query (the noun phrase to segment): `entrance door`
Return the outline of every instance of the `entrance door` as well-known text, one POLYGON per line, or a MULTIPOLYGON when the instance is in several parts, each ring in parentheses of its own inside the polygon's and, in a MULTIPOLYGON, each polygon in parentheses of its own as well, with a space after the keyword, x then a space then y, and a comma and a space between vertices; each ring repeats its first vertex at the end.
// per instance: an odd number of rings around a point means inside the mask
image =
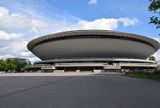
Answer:
POLYGON ((75 67, 65 67, 65 70, 63 71, 68 72, 76 72, 77 68, 75 67))
POLYGON ((95 68, 91 67, 80 67, 80 72, 93 72, 93 69, 95 68))

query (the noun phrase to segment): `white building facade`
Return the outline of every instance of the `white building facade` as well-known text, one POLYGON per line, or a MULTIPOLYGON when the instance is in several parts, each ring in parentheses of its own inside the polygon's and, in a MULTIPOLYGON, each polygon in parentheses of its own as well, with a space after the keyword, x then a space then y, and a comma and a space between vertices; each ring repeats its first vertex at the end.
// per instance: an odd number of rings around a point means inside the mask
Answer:
POLYGON ((160 46, 157 41, 147 37, 135 34, 120 32, 104 30, 77 30, 73 31, 70 31, 53 34, 45 36, 35 39, 28 43, 27 47, 31 52, 43 61, 36 62, 32 65, 25 68, 28 71, 39 71, 48 72, 46 71, 55 72, 67 72, 71 71, 78 72, 88 71, 97 72, 118 71, 127 70, 139 70, 141 69, 152 70, 157 68, 157 63, 154 61, 146 60, 147 58, 158 50, 160 46))

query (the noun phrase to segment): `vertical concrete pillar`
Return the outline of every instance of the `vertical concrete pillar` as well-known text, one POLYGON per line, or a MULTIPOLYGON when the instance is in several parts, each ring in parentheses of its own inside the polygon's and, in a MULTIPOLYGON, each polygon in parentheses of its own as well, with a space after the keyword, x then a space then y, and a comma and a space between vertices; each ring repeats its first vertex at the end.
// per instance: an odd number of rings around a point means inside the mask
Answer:
POLYGON ((96 69, 94 69, 93 72, 96 73, 101 73, 102 70, 98 69, 100 70, 96 69))
POLYGON ((77 68, 76 73, 79 73, 80 71, 80 67, 78 67, 78 70, 77 68))
POLYGON ((77 68, 76 73, 80 72, 80 69, 78 69, 77 68))

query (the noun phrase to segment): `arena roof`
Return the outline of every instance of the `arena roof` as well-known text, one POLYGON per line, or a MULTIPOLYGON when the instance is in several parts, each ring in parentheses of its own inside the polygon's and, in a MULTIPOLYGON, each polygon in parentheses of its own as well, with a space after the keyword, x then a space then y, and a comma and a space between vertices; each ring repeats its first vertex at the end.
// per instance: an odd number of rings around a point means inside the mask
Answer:
POLYGON ((30 51, 32 51, 33 48, 37 45, 45 42, 54 40, 58 39, 75 38, 80 36, 82 39, 82 37, 85 38, 85 37, 96 38, 95 36, 108 38, 124 38, 130 40, 140 41, 145 43, 151 46, 155 49, 156 52, 160 47, 159 43, 153 39, 140 35, 129 33, 121 32, 106 30, 76 30, 74 31, 69 31, 57 33, 44 36, 38 38, 33 40, 30 42, 29 42, 27 46, 30 51))
POLYGON ((42 60, 43 60, 63 59, 68 58, 72 59, 75 58, 123 58, 142 59, 146 59, 153 54, 159 49, 160 45, 157 41, 148 37, 143 36, 135 34, 121 32, 105 30, 77 30, 73 31, 69 31, 52 34, 40 37, 29 42, 27 46, 30 51, 42 60))

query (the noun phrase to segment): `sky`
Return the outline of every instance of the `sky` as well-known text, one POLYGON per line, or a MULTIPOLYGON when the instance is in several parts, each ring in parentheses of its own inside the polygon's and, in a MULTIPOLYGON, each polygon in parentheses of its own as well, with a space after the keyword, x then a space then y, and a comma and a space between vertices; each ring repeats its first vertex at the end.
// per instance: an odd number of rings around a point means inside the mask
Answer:
MULTIPOLYGON (((149 23, 150 17, 154 15, 154 14, 148 11, 149 0, 0 0, 0 58, 7 57, 14 57, 29 58, 32 62, 40 60, 28 50, 26 46, 29 41, 38 37, 58 32, 64 31, 84 29, 93 29, 112 30, 137 34, 143 35, 151 38, 155 39, 160 42, 160 34, 159 30, 155 28, 155 26, 149 23)), ((154 55, 159 62, 160 59, 160 51, 157 51, 154 55)))

